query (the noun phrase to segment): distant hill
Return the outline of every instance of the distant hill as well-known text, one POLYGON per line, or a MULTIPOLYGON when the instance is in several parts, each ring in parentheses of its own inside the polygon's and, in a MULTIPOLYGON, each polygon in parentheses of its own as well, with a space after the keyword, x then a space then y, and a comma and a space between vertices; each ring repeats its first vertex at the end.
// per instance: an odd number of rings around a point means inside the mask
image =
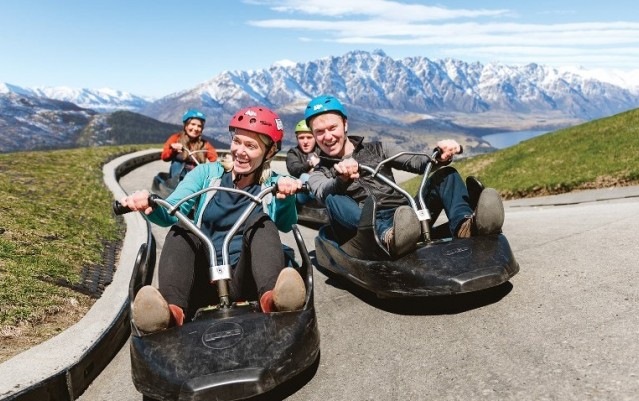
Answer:
MULTIPOLYGON (((73 103, 26 94, 10 93, 0 93, 0 153, 29 150, 65 149, 79 147, 128 144, 163 144, 169 135, 182 129, 181 125, 166 123, 134 112, 122 111, 100 114, 93 110, 81 108, 73 103)), ((217 148, 228 148, 228 144, 217 139, 204 136, 217 148)))
POLYGON ((0 93, 0 153, 24 150, 34 150, 68 148, 76 147, 75 141, 77 137, 97 113, 93 110, 80 108, 75 103, 10 92, 8 93, 0 93))
MULTIPOLYGON (((174 124, 165 123, 137 113, 126 111, 118 111, 112 113, 95 116, 92 120, 83 130, 76 141, 76 145, 85 147, 90 146, 118 145, 133 144, 163 144, 169 136, 174 133, 182 130, 182 126, 174 124)), ((228 148, 228 143, 224 143, 212 138, 206 137, 215 148, 228 148)))

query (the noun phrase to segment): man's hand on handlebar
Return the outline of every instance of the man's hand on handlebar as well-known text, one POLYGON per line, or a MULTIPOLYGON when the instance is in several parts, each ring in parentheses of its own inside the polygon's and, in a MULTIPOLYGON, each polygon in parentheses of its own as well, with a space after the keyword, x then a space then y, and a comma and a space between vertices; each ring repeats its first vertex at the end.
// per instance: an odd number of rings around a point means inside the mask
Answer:
POLYGON ((121 205, 129 208, 133 211, 143 211, 147 216, 154 210, 149 204, 149 193, 146 189, 141 191, 137 191, 130 195, 121 199, 120 201, 121 205))
POLYGON ((437 160, 441 162, 445 162, 452 159, 455 154, 459 154, 462 150, 461 145, 456 141, 451 139, 439 140, 436 145, 440 150, 437 160))
POLYGON ((333 166, 337 174, 338 178, 345 182, 351 181, 359 178, 359 165, 357 161, 351 157, 347 159, 343 160, 333 166))

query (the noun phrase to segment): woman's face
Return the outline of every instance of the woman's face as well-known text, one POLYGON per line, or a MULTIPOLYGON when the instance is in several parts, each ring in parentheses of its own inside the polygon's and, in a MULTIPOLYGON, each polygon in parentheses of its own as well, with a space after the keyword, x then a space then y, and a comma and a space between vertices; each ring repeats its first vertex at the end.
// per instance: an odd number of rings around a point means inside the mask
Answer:
POLYGON ((196 118, 192 118, 187 121, 185 125, 184 130, 186 133, 190 138, 195 139, 199 137, 202 133, 204 125, 202 121, 196 118))
POLYGON ((236 174, 240 174, 247 175, 255 171, 260 165, 264 159, 264 155, 266 150, 266 146, 259 138, 257 133, 241 129, 236 129, 232 137, 230 150, 233 160, 233 169, 236 174))
POLYGON ((301 132, 297 134, 297 139, 299 148, 301 149, 303 153, 307 154, 313 151, 316 142, 311 132, 301 132))

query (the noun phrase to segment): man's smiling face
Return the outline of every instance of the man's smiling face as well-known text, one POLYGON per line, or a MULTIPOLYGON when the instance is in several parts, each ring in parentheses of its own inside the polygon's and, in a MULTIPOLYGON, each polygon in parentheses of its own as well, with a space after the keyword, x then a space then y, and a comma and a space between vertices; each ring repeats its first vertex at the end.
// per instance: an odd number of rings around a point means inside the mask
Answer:
POLYGON ((340 113, 333 112, 327 112, 311 118, 309 125, 315 138, 317 144, 324 153, 332 157, 340 158, 344 156, 344 150, 347 139, 346 133, 347 123, 340 113))

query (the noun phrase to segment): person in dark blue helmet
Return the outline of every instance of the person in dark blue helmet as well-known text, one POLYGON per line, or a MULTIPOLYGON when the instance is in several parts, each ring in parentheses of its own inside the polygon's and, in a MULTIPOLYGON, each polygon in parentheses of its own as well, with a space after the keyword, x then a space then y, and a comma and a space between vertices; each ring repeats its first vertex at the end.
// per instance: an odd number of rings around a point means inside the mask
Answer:
MULTIPOLYGON (((379 238, 392 256, 399 257, 415 249, 421 233, 418 218, 404 196, 374 178, 367 172, 359 173, 359 163, 372 166, 402 151, 399 147, 381 142, 365 142, 362 137, 347 135, 348 127, 347 113, 341 102, 333 96, 324 95, 311 99, 305 111, 305 119, 321 151, 319 164, 310 175, 308 185, 314 196, 326 205, 333 233, 341 245, 356 234, 363 203, 369 195, 375 196, 377 202, 376 231, 379 238)), ((434 222, 443 210, 446 214, 451 235, 458 237, 466 237, 491 234, 500 232, 504 219, 504 210, 500 195, 492 188, 482 190, 476 210, 471 209, 468 191, 460 175, 450 164, 454 154, 461 152, 461 145, 452 139, 438 141, 436 146, 441 149, 437 163, 425 189, 424 197, 434 222)), ((415 155, 404 155, 395 159, 382 169, 381 173, 394 180, 392 168, 419 174, 424 173, 429 158, 415 155)))

